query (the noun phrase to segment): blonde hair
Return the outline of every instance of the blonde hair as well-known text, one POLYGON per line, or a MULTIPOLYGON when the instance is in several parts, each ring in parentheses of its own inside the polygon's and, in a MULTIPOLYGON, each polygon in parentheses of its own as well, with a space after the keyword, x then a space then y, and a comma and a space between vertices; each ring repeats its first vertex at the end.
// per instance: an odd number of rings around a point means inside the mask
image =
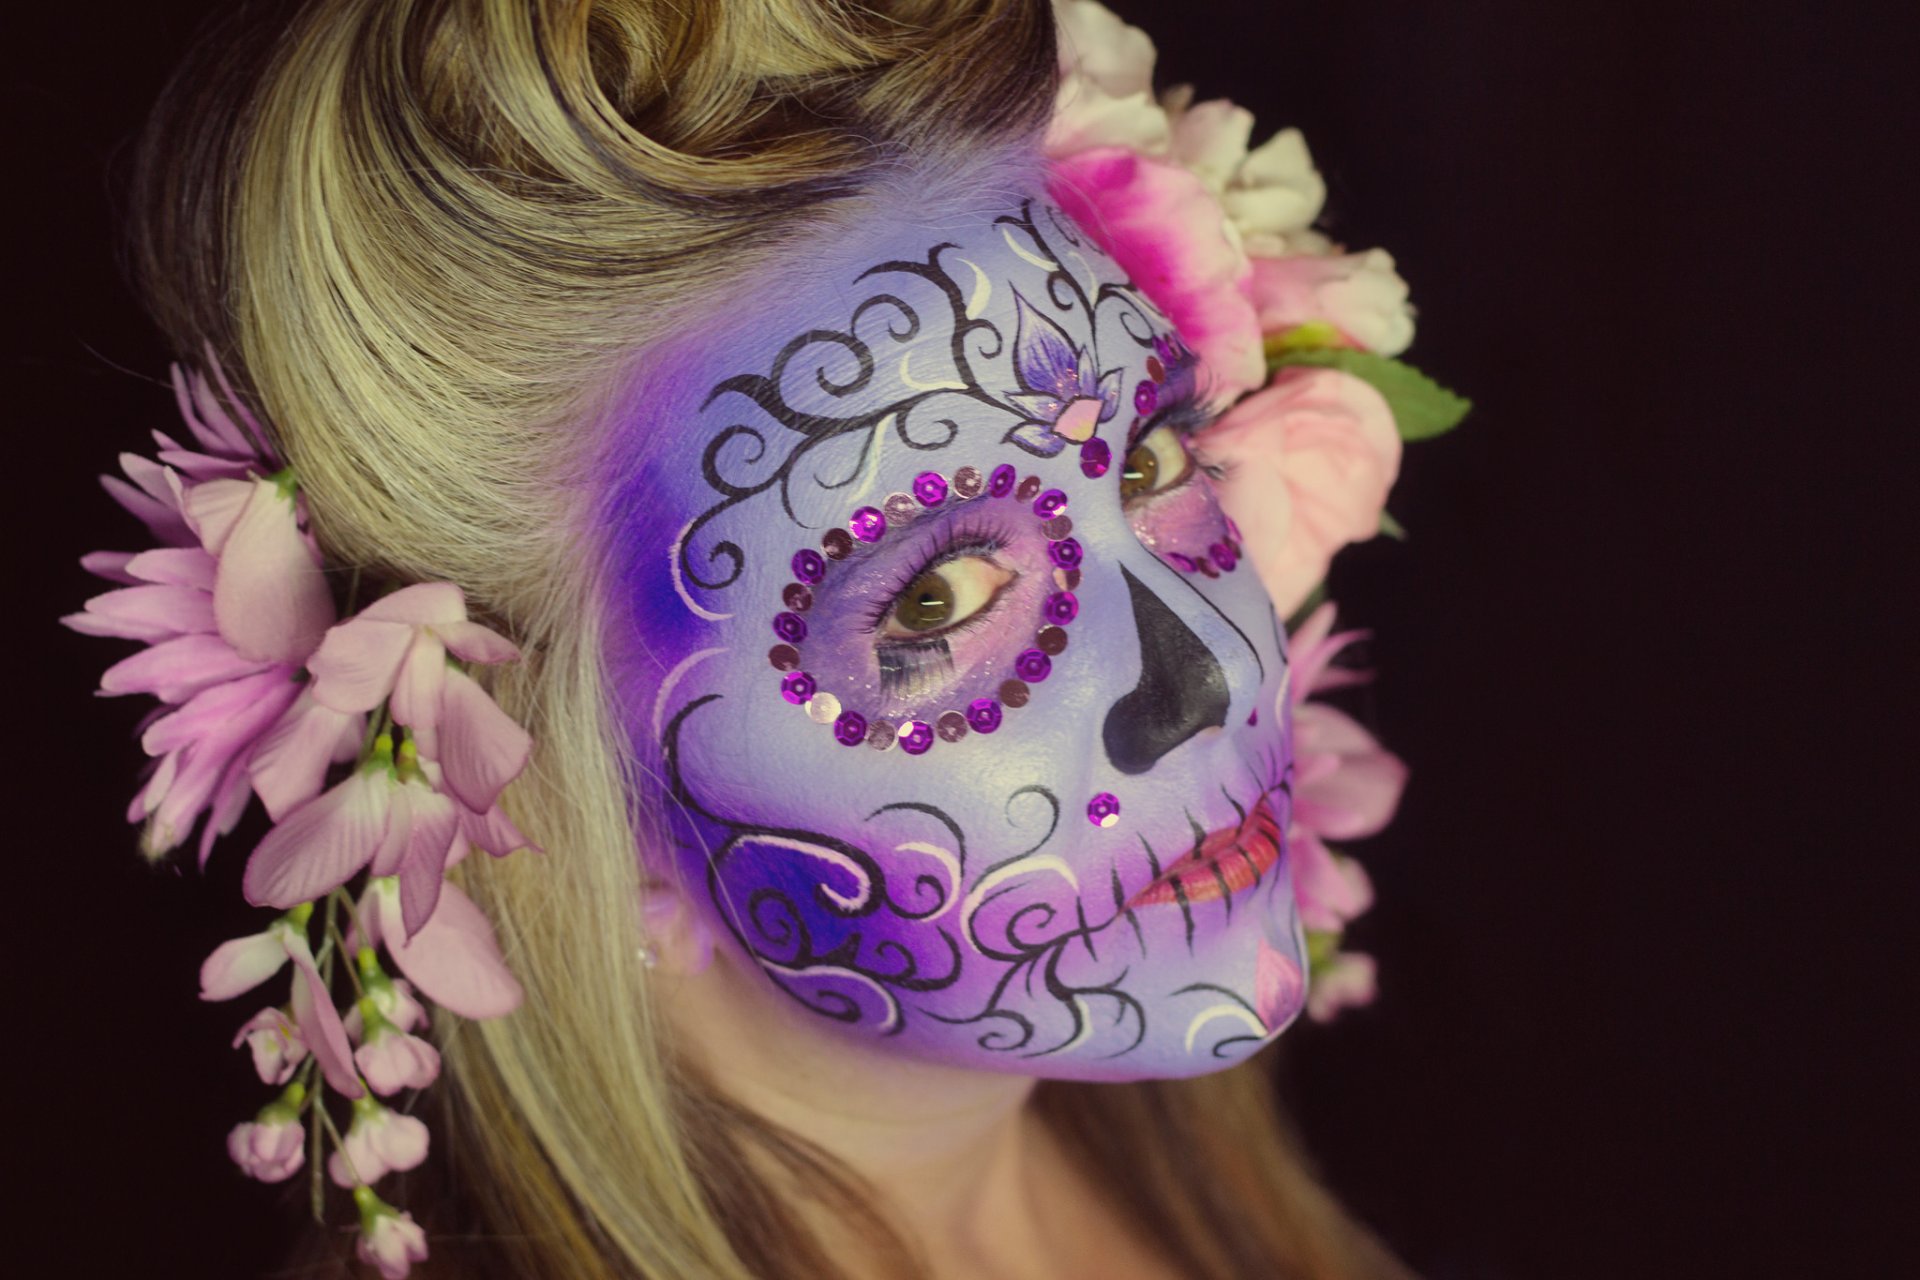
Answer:
MULTIPOLYGON (((917 1272, 911 1249, 886 1229, 870 1192, 822 1154, 745 1112, 683 1066, 665 1045, 636 954, 637 842, 650 838, 604 660, 602 561, 587 521, 600 401, 668 322, 905 166, 931 172, 991 149, 1030 149, 1053 100, 1053 16, 1045 0, 311 0, 289 20, 240 13, 206 37, 164 97, 141 151, 136 259, 155 315, 187 360, 210 348, 237 378, 301 477, 329 561, 381 579, 457 581, 476 612, 520 641, 526 661, 490 672, 495 696, 539 744, 507 804, 546 853, 464 868, 529 996, 509 1019, 445 1027, 449 1098, 439 1155, 460 1225, 485 1241, 456 1260, 459 1275, 824 1278, 842 1273, 791 1208, 800 1185, 854 1222, 890 1276, 917 1272)), ((1202 1080, 1118 1086, 1042 1085, 1039 1104, 1121 1202, 1194 1277, 1399 1274, 1313 1181, 1285 1141, 1262 1070, 1250 1065, 1202 1080)))

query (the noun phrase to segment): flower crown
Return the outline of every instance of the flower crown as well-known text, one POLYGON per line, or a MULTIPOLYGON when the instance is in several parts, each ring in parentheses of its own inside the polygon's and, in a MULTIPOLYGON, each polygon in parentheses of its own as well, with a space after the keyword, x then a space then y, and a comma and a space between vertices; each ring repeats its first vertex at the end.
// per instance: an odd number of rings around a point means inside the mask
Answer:
MULTIPOLYGON (((189 447, 155 430, 156 457, 122 454, 124 477, 101 477, 110 495, 147 525, 158 547, 84 556, 87 570, 118 585, 62 621, 82 633, 134 640, 146 646, 102 675, 101 694, 150 694, 163 704, 141 727, 150 766, 128 812, 146 856, 159 859, 197 835, 199 866, 257 796, 273 824, 248 857, 242 885, 249 903, 279 912, 262 932, 221 944, 200 969, 202 999, 233 1000, 290 970, 288 987, 237 1028, 261 1082, 279 1092, 227 1137, 230 1156, 249 1177, 280 1183, 310 1164, 318 1213, 327 1179, 350 1192, 360 1213, 359 1257, 395 1280, 428 1255, 423 1229, 372 1189, 386 1173, 416 1168, 428 1155, 427 1126, 391 1099, 427 1088, 440 1072, 420 997, 469 1019, 507 1015, 523 998, 482 912, 445 874, 476 848, 497 857, 533 847, 499 807, 501 792, 526 768, 533 743, 468 671, 520 658, 513 644, 470 617, 453 583, 413 583, 361 604, 355 574, 329 573, 310 529, 305 494, 209 351, 205 374, 172 371, 189 447)), ((1092 0, 1059 3, 1061 83, 1048 143, 1053 195, 1163 310, 1205 364, 1227 412, 1196 439, 1258 572, 1290 626, 1296 775, 1289 858, 1311 961, 1311 1016, 1373 998, 1373 961, 1339 947, 1344 928, 1372 902, 1365 871, 1326 843, 1373 835, 1392 817, 1407 771, 1350 717, 1308 697, 1370 678, 1332 660, 1365 632, 1333 633, 1334 609, 1317 588, 1339 546, 1397 528, 1383 510, 1406 441, 1451 428, 1468 406, 1395 359, 1413 335, 1406 288, 1384 250, 1349 255, 1313 230, 1325 189, 1294 129, 1250 151, 1251 116, 1228 103, 1151 96, 1152 42, 1092 0)))

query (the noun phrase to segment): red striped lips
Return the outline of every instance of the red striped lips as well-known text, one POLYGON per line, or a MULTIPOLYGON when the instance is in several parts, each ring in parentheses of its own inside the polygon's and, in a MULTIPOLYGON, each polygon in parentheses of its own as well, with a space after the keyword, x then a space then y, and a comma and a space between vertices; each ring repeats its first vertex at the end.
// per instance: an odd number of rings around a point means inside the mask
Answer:
POLYGON ((1200 845, 1166 868, 1163 873, 1126 903, 1129 909, 1184 901, 1189 904, 1216 900, 1236 893, 1255 884, 1278 862, 1282 848, 1281 831, 1264 795, 1239 825, 1207 834, 1200 845))

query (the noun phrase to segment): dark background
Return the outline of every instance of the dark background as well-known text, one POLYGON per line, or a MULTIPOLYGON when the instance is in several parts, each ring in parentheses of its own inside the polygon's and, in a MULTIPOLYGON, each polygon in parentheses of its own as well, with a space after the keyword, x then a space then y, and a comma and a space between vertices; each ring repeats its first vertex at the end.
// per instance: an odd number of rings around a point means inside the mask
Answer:
MULTIPOLYGON (((1914 595, 1898 463, 1911 460, 1912 219, 1891 234, 1915 166, 1914 64, 1885 9, 1774 3, 1124 3, 1162 47, 1161 76, 1251 106, 1264 129, 1301 125, 1331 186, 1326 225, 1350 246, 1391 248, 1422 312, 1412 360, 1479 403, 1460 432, 1411 449, 1390 507, 1413 536, 1345 552, 1332 578, 1346 621, 1376 630, 1363 714, 1414 769, 1400 819, 1361 852, 1380 894, 1353 941, 1380 957, 1385 995, 1376 1008, 1288 1037, 1287 1094, 1326 1173, 1350 1204, 1431 1277, 1910 1276, 1911 1192, 1896 1197, 1914 1063, 1895 1042, 1914 1005, 1892 984, 1910 950, 1912 642, 1896 642, 1892 606, 1914 595)), ((40 6, 5 78, 14 232, 8 239, 9 531, 12 777, 7 1046, 14 1274, 254 1276, 277 1261, 285 1238, 268 1193, 229 1168, 220 1141, 255 1093, 226 1038, 243 1010, 194 1000, 198 959, 246 925, 230 869, 212 885, 142 865, 120 816, 138 768, 133 704, 87 695, 116 646, 67 634, 52 622, 99 588, 75 560, 130 533, 92 478, 173 415, 159 384, 166 360, 117 271, 118 173, 143 112, 211 3, 40 6)))

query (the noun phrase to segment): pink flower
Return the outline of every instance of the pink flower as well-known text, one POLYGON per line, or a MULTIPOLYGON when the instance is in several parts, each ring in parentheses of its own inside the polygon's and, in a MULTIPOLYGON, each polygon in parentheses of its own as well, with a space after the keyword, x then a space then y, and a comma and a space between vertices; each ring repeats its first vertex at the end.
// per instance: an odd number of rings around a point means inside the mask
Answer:
POLYGON ((365 713, 342 713, 315 702, 309 688, 301 688, 296 700, 249 754, 246 769, 253 788, 275 822, 321 793, 328 767, 355 759, 365 732, 365 713))
POLYGON ((124 586, 92 599, 62 622, 83 633, 139 640, 151 646, 108 669, 100 690, 107 694, 148 693, 178 708, 149 725, 141 744, 158 761, 129 811, 129 820, 145 822, 142 850, 155 857, 178 845, 206 813, 198 854, 203 864, 216 837, 231 830, 248 801, 247 764, 254 745, 296 698, 295 672, 333 618, 333 606, 311 538, 299 529, 298 498, 289 475, 263 480, 254 471, 262 464, 239 426, 222 410, 202 379, 188 380, 175 369, 182 412, 202 451, 187 450, 156 432, 164 465, 128 453, 121 461, 132 484, 103 476, 108 490, 169 546, 140 553, 98 552, 82 559, 88 570, 124 586))
POLYGON ((339 1149, 329 1158, 328 1173, 337 1186, 350 1187, 376 1182, 388 1172, 414 1169, 426 1159, 430 1138, 425 1124, 414 1117, 393 1111, 368 1095, 355 1099, 352 1121, 339 1149))
POLYGON ((429 1255, 424 1231, 415 1223, 410 1214, 386 1205, 368 1186, 355 1187, 354 1197, 361 1214, 361 1232, 356 1244, 357 1255, 362 1262, 379 1270, 384 1280, 403 1280, 410 1272, 412 1264, 425 1261, 429 1255))
POLYGON ((296 1082, 278 1099, 261 1110, 254 1121, 242 1123, 229 1132, 227 1147, 230 1157, 246 1175, 266 1183, 285 1181, 303 1166, 305 1151, 305 1127, 301 1120, 300 1107, 305 1095, 305 1088, 296 1082))
POLYGON ((302 1041, 315 1056, 330 1086, 345 1096, 357 1099, 363 1092, 352 1065, 352 1049, 304 933, 313 910, 310 904, 301 904, 275 921, 266 931, 224 943, 204 961, 201 972, 201 999, 213 1001, 231 999, 267 981, 291 960, 297 970, 292 993, 292 1019, 302 1041))
POLYGON ((256 1071, 262 1082, 271 1085, 285 1085, 297 1066, 307 1055, 307 1048, 286 1010, 270 1007, 261 1010, 239 1029, 233 1041, 233 1048, 248 1044, 256 1071))
POLYGON ((1105 146, 1056 160, 1048 185, 1053 197, 1124 270, 1147 297, 1166 315, 1188 345, 1200 356, 1217 396, 1224 401, 1266 380, 1261 335, 1250 295, 1251 271, 1218 201, 1198 176, 1180 166, 1147 159, 1130 150, 1105 146))
POLYGON ((1343 1008, 1364 1006, 1373 1002, 1377 995, 1376 966, 1372 956, 1354 952, 1336 952, 1323 964, 1314 966, 1307 1003, 1307 1013, 1314 1021, 1327 1022, 1343 1008))
POLYGON ((396 964, 423 993, 443 1007, 466 1018, 481 1019, 503 1016, 519 1006, 524 993, 502 958, 491 926, 483 912, 453 883, 444 883, 432 916, 410 936, 405 932, 399 885, 392 879, 372 879, 356 910, 369 935, 362 943, 369 947, 384 945, 396 964))
POLYGON ((429 865, 436 879, 459 832, 459 805, 433 787, 404 743, 397 763, 390 736, 381 734, 369 756, 354 773, 327 792, 293 810, 266 834, 251 856, 243 877, 243 893, 254 904, 283 907, 322 896, 370 865, 375 876, 391 876, 411 861, 429 865))
POLYGON ((1196 437, 1196 450, 1206 464, 1225 468, 1217 486, 1222 506, 1243 532, 1246 550, 1281 615, 1291 614, 1324 577, 1333 553, 1346 544, 1377 534, 1385 499, 1398 473, 1402 444, 1389 406, 1377 391, 1359 378, 1327 368, 1283 368, 1267 387, 1247 397, 1196 437))
POLYGON ((1305 992, 1305 984, 1298 963, 1262 939, 1256 957, 1255 986, 1255 1003, 1258 1016, 1270 1033, 1278 1029, 1299 1013, 1305 992))
POLYGON ((408 1088, 419 1089, 429 1087, 438 1076, 441 1063, 437 1050, 425 1040, 401 1031, 374 1012, 372 1018, 367 1018, 365 1006, 371 1002, 362 1000, 363 1025, 371 1028, 364 1043, 354 1052, 354 1059, 370 1089, 385 1097, 408 1088))
POLYGON ((376 1012, 387 1022, 404 1032, 410 1032, 425 1024, 428 1015, 412 993, 412 985, 404 979, 396 980, 389 977, 380 968, 371 947, 362 947, 359 962, 364 996, 344 1018, 349 1037, 357 1043, 365 1038, 361 1006, 367 1000, 371 1000, 376 1012))
POLYGON ((449 791, 477 814, 488 811, 505 785, 525 767, 532 745, 529 737, 469 676, 446 662, 448 652, 467 662, 490 664, 516 660, 520 652, 491 629, 467 619, 463 592, 451 583, 420 583, 397 590, 329 631, 308 665, 313 677, 312 692, 317 703, 343 713, 367 712, 388 699, 394 721, 411 729, 422 756, 443 766, 449 791))
POLYGON ((1276 258, 1255 257, 1252 261, 1251 296, 1262 332, 1279 333, 1311 322, 1331 323, 1347 344, 1387 356, 1397 356, 1411 344, 1415 328, 1406 283, 1395 270, 1393 258, 1383 249, 1374 249, 1363 253, 1325 256, 1301 255, 1276 258))
POLYGON ((1296 902, 1302 925, 1308 930, 1338 934, 1352 920, 1365 913, 1373 903, 1373 887, 1363 868, 1354 860, 1334 853, 1313 830, 1296 823, 1289 828, 1288 856, 1296 902))

